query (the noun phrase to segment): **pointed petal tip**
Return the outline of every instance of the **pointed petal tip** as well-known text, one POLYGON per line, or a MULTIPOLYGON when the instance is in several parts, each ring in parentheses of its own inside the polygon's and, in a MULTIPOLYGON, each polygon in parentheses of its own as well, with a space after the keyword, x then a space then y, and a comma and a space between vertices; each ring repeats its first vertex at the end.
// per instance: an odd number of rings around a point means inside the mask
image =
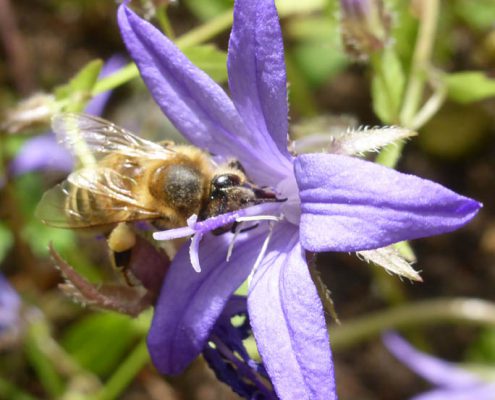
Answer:
POLYGON ((459 207, 459 212, 461 213, 465 213, 466 215, 471 214, 473 218, 483 206, 483 204, 475 200, 470 198, 466 198, 465 204, 461 205, 460 209, 459 207))
POLYGON ((301 205, 301 240, 305 249, 312 251, 360 251, 380 248, 399 241, 416 239, 451 232, 467 224, 476 214, 482 205, 474 200, 460 195, 436 183, 411 175, 398 172, 370 162, 347 156, 328 154, 305 154, 297 157, 295 161, 295 174, 300 191, 301 205))

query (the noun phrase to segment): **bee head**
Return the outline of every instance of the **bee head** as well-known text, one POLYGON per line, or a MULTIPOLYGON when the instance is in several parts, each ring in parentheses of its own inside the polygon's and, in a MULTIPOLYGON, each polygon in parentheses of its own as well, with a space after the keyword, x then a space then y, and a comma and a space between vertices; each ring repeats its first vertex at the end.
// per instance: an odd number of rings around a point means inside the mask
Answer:
POLYGON ((237 168, 229 164, 228 167, 217 172, 213 177, 211 181, 209 198, 200 215, 200 220, 202 220, 218 215, 234 211, 264 202, 269 201, 277 201, 274 193, 258 187, 247 180, 243 171, 241 168, 237 168))
POLYGON ((216 191, 223 191, 237 186, 241 186, 244 180, 240 174, 232 173, 225 173, 218 175, 214 176, 211 183, 212 187, 212 193, 216 191))

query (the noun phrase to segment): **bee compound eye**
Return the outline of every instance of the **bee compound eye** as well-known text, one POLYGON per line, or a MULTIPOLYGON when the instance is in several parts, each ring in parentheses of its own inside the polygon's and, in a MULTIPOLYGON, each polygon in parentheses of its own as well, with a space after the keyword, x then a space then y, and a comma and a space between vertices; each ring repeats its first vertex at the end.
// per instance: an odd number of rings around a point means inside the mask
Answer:
POLYGON ((239 176, 232 174, 224 174, 215 177, 212 182, 213 186, 217 189, 222 189, 235 186, 239 186, 241 183, 241 179, 239 176))

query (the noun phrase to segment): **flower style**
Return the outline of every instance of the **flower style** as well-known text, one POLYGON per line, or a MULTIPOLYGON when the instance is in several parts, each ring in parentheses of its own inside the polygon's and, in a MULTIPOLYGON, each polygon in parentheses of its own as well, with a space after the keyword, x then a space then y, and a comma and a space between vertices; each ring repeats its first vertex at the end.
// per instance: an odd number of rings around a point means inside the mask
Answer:
POLYGON ((279 398, 336 399, 332 359, 323 308, 312 280, 306 259, 307 252, 341 251, 345 252, 370 251, 401 241, 452 231, 467 223, 477 212, 481 205, 475 201, 459 195, 437 184, 346 155, 353 146, 333 146, 339 154, 318 153, 293 156, 288 150, 288 119, 287 86, 281 29, 273 0, 236 0, 228 56, 229 87, 232 99, 211 79, 188 60, 176 47, 153 26, 136 15, 124 4, 119 7, 118 20, 124 41, 154 99, 172 122, 190 142, 222 159, 235 158, 241 162, 249 178, 257 185, 271 187, 284 202, 265 203, 202 221, 190 217, 187 227, 155 233, 155 239, 165 240, 193 234, 191 244, 184 245, 178 252, 163 283, 148 338, 149 350, 155 365, 164 374, 178 374, 204 349, 214 326, 233 292, 249 277, 248 310, 251 324, 261 357, 279 398), (209 231, 235 221, 254 225, 254 229, 214 236, 209 231))
POLYGON ((394 356, 417 374, 439 388, 427 392, 416 396, 410 400, 492 400, 495 392, 495 382, 483 380, 480 376, 458 367, 455 363, 445 361, 419 351, 413 347, 405 340, 394 332, 390 332, 384 335, 383 340, 385 345, 394 356))

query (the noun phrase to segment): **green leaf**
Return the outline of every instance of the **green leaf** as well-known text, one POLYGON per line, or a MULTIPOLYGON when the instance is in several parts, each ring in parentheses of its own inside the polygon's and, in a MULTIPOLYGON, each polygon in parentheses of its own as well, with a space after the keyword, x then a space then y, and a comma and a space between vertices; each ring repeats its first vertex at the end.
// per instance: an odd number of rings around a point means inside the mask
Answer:
POLYGON ((287 21, 287 27, 286 31, 291 39, 297 43, 293 47, 293 51, 288 54, 287 59, 292 58, 295 68, 302 73, 302 78, 313 87, 319 86, 343 70, 348 64, 348 60, 342 49, 340 38, 338 31, 339 27, 335 19, 327 16, 307 16, 287 21))
POLYGON ((306 42, 295 47, 293 52, 295 61, 307 80, 313 87, 317 87, 321 85, 326 81, 340 72, 348 65, 348 59, 339 48, 331 46, 326 46, 325 44, 313 42, 306 42))
POLYGON ((188 47, 183 49, 184 54, 191 60, 191 62, 204 71, 217 82, 225 82, 228 78, 226 65, 227 59, 227 54, 212 45, 203 45, 199 46, 188 47))
POLYGON ((464 104, 478 101, 495 96, 495 79, 489 79, 483 72, 470 71, 465 72, 455 73, 447 75, 444 79, 448 92, 448 97, 460 103, 464 104))
POLYGON ((55 89, 55 95, 58 100, 67 100, 68 104, 65 109, 67 111, 77 112, 82 110, 85 104, 91 97, 91 93, 95 85, 104 62, 100 60, 93 60, 84 66, 67 84, 60 86, 55 89))
POLYGON ((372 60, 374 70, 371 87, 374 111, 384 124, 396 124, 398 117, 405 85, 405 74, 401 63, 395 51, 391 48, 387 48, 381 53, 376 55, 372 60))
POLYGON ((85 318, 78 321, 69 328, 62 339, 62 344, 71 355, 79 362, 81 366, 101 376, 107 376, 113 372, 132 347, 139 334, 132 321, 129 317, 118 314, 110 313, 97 313, 89 315, 85 318))
POLYGON ((454 9, 459 18, 463 19, 467 24, 474 28, 481 30, 487 30, 493 28, 493 25, 495 13, 495 2, 492 0, 478 0, 474 1, 470 0, 459 0, 454 4, 454 9))

